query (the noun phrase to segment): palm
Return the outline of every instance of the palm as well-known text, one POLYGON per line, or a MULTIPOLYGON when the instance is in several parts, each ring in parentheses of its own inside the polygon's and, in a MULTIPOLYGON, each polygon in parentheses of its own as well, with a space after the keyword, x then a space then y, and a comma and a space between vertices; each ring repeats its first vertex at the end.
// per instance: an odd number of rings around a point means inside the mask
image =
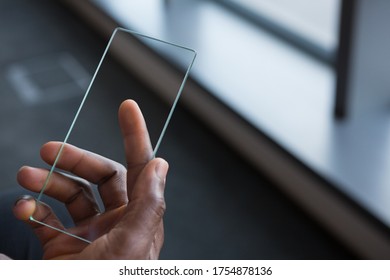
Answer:
POLYGON ((124 207, 118 207, 120 208, 103 213, 103 214, 92 217, 80 222, 77 226, 65 230, 73 235, 81 237, 92 242, 91 244, 69 235, 58 232, 57 234, 48 228, 46 229, 52 237, 44 244, 44 252, 43 259, 78 259, 82 258, 84 251, 94 243, 100 243, 98 239, 108 234, 115 226, 115 222, 122 219, 124 207))

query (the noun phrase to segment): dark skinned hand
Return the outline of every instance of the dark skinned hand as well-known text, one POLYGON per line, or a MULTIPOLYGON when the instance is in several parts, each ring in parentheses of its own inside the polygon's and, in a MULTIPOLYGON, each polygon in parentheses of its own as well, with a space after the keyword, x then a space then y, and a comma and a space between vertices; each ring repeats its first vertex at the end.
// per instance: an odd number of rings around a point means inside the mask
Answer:
MULTIPOLYGON (((90 244, 39 224, 29 219, 31 215, 37 220, 64 230, 64 227, 49 206, 30 197, 25 197, 17 201, 13 210, 16 217, 29 223, 42 244, 45 259, 157 259, 163 244, 164 237, 163 228, 163 217, 165 209, 164 191, 168 165, 162 158, 152 159, 152 148, 144 119, 140 110, 134 101, 126 100, 121 105, 119 109, 119 122, 123 136, 127 168, 118 163, 93 153, 66 144, 56 167, 74 175, 70 176, 54 172, 44 193, 64 203, 73 219, 75 226, 66 230, 91 241, 90 244), (104 213, 100 212, 91 190, 90 183, 96 184, 105 207, 104 213)), ((39 193, 48 174, 48 170, 30 167, 22 167, 18 173, 17 179, 22 187, 39 193)), ((49 142, 42 147, 41 156, 44 161, 52 165, 60 147, 61 142, 49 142)))

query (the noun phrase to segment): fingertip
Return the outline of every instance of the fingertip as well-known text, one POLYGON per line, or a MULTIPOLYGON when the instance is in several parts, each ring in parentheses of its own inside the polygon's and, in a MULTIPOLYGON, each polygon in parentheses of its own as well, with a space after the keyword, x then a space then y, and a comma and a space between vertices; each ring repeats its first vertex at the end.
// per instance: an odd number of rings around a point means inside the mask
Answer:
POLYGON ((26 221, 30 219, 30 217, 34 214, 36 207, 36 202, 34 198, 30 196, 26 195, 18 199, 15 203, 13 210, 15 217, 20 220, 26 221))
POLYGON ((155 168, 155 172, 158 178, 163 181, 165 182, 167 174, 169 169, 169 165, 168 162, 161 158, 156 158, 155 161, 156 161, 155 168))
POLYGON ((26 172, 26 169, 27 171, 29 167, 27 166, 24 166, 20 167, 17 173, 17 178, 19 182, 19 178, 26 172))
POLYGON ((128 99, 124 100, 121 104, 120 107, 127 106, 137 106, 138 108, 138 105, 136 101, 132 99, 128 99))
POLYGON ((40 153, 41 158, 46 161, 51 160, 56 157, 57 154, 60 146, 61 146, 62 142, 53 141, 49 141, 41 146, 40 153))
POLYGON ((22 166, 18 171, 16 176, 17 180, 18 183, 23 186, 25 185, 25 180, 30 177, 29 174, 30 176, 31 167, 26 166, 22 166))
POLYGON ((46 151, 46 150, 54 145, 56 145, 56 142, 52 141, 50 141, 45 143, 41 146, 40 151, 43 152, 41 151, 46 151))
POLYGON ((129 111, 133 108, 139 109, 139 107, 137 103, 133 100, 132 99, 128 99, 124 101, 123 101, 120 106, 119 109, 119 115, 121 115, 129 111))
POLYGON ((39 191, 44 181, 43 181, 46 175, 42 174, 41 170, 32 167, 26 166, 22 166, 19 170, 16 177, 18 183, 25 188, 26 188, 32 191, 39 191))

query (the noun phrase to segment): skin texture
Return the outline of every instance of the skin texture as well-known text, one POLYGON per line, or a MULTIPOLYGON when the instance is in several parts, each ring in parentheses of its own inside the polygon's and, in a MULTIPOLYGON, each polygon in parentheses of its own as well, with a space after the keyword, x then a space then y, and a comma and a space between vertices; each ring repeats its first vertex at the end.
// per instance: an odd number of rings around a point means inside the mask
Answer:
POLYGON ((0 260, 9 260, 11 259, 7 256, 3 254, 0 254, 0 260))
MULTIPOLYGON (((44 259, 157 259, 163 244, 164 237, 163 224, 163 217, 165 209, 164 190, 168 166, 167 162, 160 158, 152 159, 152 148, 146 126, 141 111, 133 100, 126 100, 120 106, 118 115, 124 143, 127 167, 103 157, 67 144, 64 148, 57 167, 73 175, 71 176, 60 173, 54 173, 45 191, 46 194, 64 203, 73 219, 75 226, 67 231, 94 242, 89 244, 29 220, 31 214, 35 219, 59 228, 65 228, 48 206, 30 197, 24 197, 16 202, 13 210, 16 217, 29 223, 41 242, 44 252, 44 259), (89 183, 96 184, 105 207, 104 213, 100 213, 89 183)), ((17 176, 19 184, 28 190, 39 192, 48 174, 47 170, 25 166, 20 169, 17 176)), ((41 156, 44 161, 52 165, 60 147, 61 142, 50 142, 41 147, 41 156)))

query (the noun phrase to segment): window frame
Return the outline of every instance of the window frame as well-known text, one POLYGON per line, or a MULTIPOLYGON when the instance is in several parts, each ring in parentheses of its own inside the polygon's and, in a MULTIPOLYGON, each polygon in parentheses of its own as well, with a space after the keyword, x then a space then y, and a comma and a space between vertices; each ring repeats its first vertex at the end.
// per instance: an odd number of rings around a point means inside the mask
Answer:
MULTIPOLYGON (((318 60, 335 68, 338 64, 337 60, 338 54, 338 47, 336 46, 334 50, 329 50, 321 45, 290 29, 285 27, 284 25, 268 17, 249 9, 248 8, 233 1, 219 0, 211 0, 218 3, 233 12, 239 15, 252 23, 269 32, 293 46, 305 52, 318 60)), ((341 11, 343 0, 340 0, 340 5, 339 22, 341 23, 342 12, 341 11)), ((339 25, 337 38, 340 38, 339 34, 340 32, 340 23, 339 25)))

